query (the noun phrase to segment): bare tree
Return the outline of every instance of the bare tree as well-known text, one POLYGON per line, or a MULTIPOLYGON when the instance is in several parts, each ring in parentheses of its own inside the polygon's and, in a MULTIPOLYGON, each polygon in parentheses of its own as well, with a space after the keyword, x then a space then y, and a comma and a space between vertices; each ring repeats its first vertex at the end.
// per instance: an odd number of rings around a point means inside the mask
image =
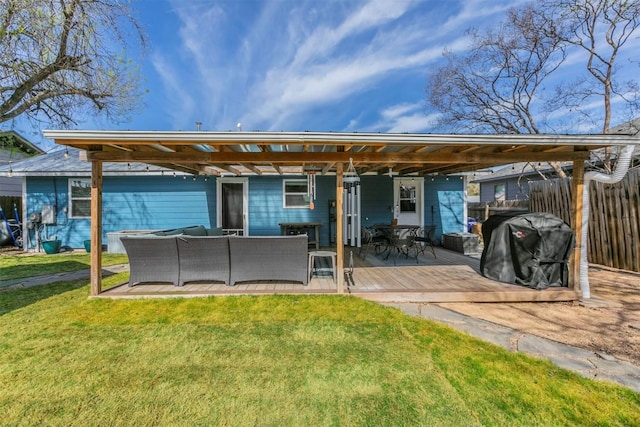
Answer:
MULTIPOLYGON (((538 92, 543 88, 543 83, 562 63, 566 57, 564 44, 554 31, 544 32, 540 28, 554 28, 555 21, 539 13, 530 5, 519 9, 513 9, 508 12, 507 19, 498 30, 490 29, 484 33, 474 30, 470 32, 473 42, 467 56, 458 56, 445 51, 446 64, 433 71, 428 80, 427 93, 430 104, 442 113, 439 124, 448 127, 456 126, 456 132, 462 127, 472 131, 516 134, 529 133, 540 133, 540 127, 533 106, 539 98, 538 92)), ((565 173, 558 162, 549 162, 559 176, 566 177, 565 173)))
MULTIPOLYGON (((547 29, 548 36, 557 38, 570 45, 576 46, 586 53, 585 65, 588 74, 558 86, 554 97, 548 102, 552 109, 564 107, 580 113, 585 118, 593 122, 598 122, 584 105, 590 105, 591 99, 602 99, 602 112, 596 117, 601 117, 601 133, 608 133, 611 126, 612 98, 615 95, 625 102, 632 113, 640 110, 640 88, 636 80, 618 81, 614 78, 620 51, 640 25, 640 2, 625 0, 547 0, 545 7, 541 8, 541 13, 551 16, 559 11, 557 21, 559 25, 547 29)), ((604 164, 607 170, 611 170, 609 148, 605 152, 604 164)))
POLYGON ((531 5, 520 9, 513 9, 508 12, 507 19, 498 29, 490 29, 485 32, 470 30, 472 41, 469 51, 464 55, 456 55, 451 52, 445 52, 446 63, 429 74, 427 89, 428 102, 442 114, 438 125, 482 132, 491 131, 499 133, 539 133, 540 129, 533 107, 544 82, 560 65, 565 58, 564 45, 559 38, 540 31, 540 28, 555 26, 554 21, 538 14, 531 5))
MULTIPOLYGON (((533 133, 548 132, 552 125, 548 119, 553 112, 560 111, 571 114, 574 121, 583 121, 586 116, 594 123, 602 123, 602 132, 606 133, 610 127, 613 95, 626 104, 630 119, 640 108, 640 91, 637 81, 620 82, 615 79, 616 61, 622 48, 640 24, 640 2, 623 0, 546 0, 511 10, 502 26, 498 30, 472 31, 472 46, 463 56, 445 52, 445 64, 430 73, 427 85, 427 99, 429 104, 441 114, 439 125, 448 129, 465 129, 482 132, 487 131, 502 133, 533 133), (577 46, 587 53, 584 63, 585 75, 556 86, 555 92, 550 85, 551 77, 564 62, 570 49, 575 50, 577 46), (601 99, 603 108, 602 114, 592 114, 593 99, 601 99)), ((566 176, 558 164, 551 164, 560 176, 566 176)), ((605 167, 610 168, 607 153, 605 167)))
POLYGON ((127 2, 116 0, 0 0, 0 123, 20 117, 64 127, 76 124, 79 114, 102 114, 113 120, 127 116, 141 104, 140 76, 136 65, 126 57, 126 52, 132 40, 141 53, 146 45, 144 33, 129 11, 127 2))
POLYGON ((611 111, 612 95, 617 95, 637 109, 640 105, 640 91, 637 80, 618 82, 614 77, 619 52, 640 25, 640 2, 623 0, 549 0, 546 7, 541 10, 548 15, 554 11, 560 11, 557 21, 560 25, 547 29, 549 37, 556 37, 567 43, 581 48, 587 55, 585 66, 592 79, 579 78, 558 87, 554 99, 557 105, 569 106, 578 110, 593 97, 601 98, 603 107, 602 124, 602 133, 607 133, 611 126, 611 111))

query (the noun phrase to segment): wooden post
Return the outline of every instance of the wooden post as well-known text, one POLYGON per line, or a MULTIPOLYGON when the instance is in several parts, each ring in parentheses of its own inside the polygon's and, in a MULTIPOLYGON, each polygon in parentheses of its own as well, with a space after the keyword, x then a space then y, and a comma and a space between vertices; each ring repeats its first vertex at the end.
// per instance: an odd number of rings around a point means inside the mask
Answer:
POLYGON ((90 272, 91 294, 93 296, 100 295, 102 288, 102 243, 101 239, 102 231, 102 187, 103 183, 102 172, 102 161, 92 161, 91 192, 91 265, 90 272))
POLYGON ((344 187, 343 180, 343 166, 341 162, 336 165, 336 251, 337 255, 336 259, 337 269, 337 290, 338 294, 344 294, 344 255, 343 232, 343 191, 344 187))
POLYGON ((588 222, 588 218, 583 218, 582 212, 583 208, 584 174, 584 160, 573 160, 572 198, 572 225, 575 235, 575 246, 570 261, 570 273, 569 288, 578 291, 580 290, 580 264, 583 227, 587 226, 588 222))

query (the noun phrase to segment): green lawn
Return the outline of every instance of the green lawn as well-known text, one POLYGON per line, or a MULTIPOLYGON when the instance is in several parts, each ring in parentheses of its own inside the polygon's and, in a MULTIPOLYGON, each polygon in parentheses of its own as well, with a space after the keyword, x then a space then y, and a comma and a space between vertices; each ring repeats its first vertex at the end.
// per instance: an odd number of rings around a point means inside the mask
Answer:
MULTIPOLYGON (((0 255, 0 281, 15 279, 33 276, 73 271, 90 268, 90 254, 86 253, 71 254, 65 253, 45 255, 0 255)), ((103 266, 128 263, 128 257, 124 254, 105 254, 102 255, 103 261, 103 266)))
MULTIPOLYGON (((348 296, 277 296, 188 298, 145 300, 88 299, 87 280, 0 292, 0 412, 2 425, 157 426, 250 426, 366 425, 371 426, 495 426, 640 425, 640 394, 609 383, 588 380, 543 361, 506 351, 430 321, 409 317, 396 310, 348 296)), ((105 278, 106 287, 126 280, 127 273, 105 278)))

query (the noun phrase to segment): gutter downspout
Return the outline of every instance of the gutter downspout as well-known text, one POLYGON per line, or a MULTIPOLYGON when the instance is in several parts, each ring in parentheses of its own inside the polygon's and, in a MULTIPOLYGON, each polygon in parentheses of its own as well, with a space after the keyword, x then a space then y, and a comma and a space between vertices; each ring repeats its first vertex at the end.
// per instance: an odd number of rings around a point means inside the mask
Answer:
POLYGON ((580 260, 580 286, 583 300, 591 298, 590 288, 588 274, 588 261, 587 256, 588 244, 587 240, 590 205, 590 182, 593 181, 611 184, 617 183, 624 178, 629 168, 635 145, 626 145, 622 150, 614 171, 610 174, 606 174, 594 171, 585 173, 584 177, 583 196, 582 222, 580 260))

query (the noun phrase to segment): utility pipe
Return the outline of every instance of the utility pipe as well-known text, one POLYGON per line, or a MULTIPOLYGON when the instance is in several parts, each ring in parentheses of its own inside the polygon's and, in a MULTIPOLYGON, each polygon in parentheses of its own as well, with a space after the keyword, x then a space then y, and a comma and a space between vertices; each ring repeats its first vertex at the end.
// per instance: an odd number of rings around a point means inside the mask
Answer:
POLYGON ((590 288, 588 274, 588 261, 587 256, 588 244, 587 240, 590 205, 590 182, 593 181, 610 184, 616 183, 623 179, 629 168, 635 145, 626 145, 623 148, 617 162, 615 169, 611 174, 607 174, 595 171, 588 172, 584 175, 583 198, 581 239, 580 262, 580 285, 583 300, 591 298, 590 288))

